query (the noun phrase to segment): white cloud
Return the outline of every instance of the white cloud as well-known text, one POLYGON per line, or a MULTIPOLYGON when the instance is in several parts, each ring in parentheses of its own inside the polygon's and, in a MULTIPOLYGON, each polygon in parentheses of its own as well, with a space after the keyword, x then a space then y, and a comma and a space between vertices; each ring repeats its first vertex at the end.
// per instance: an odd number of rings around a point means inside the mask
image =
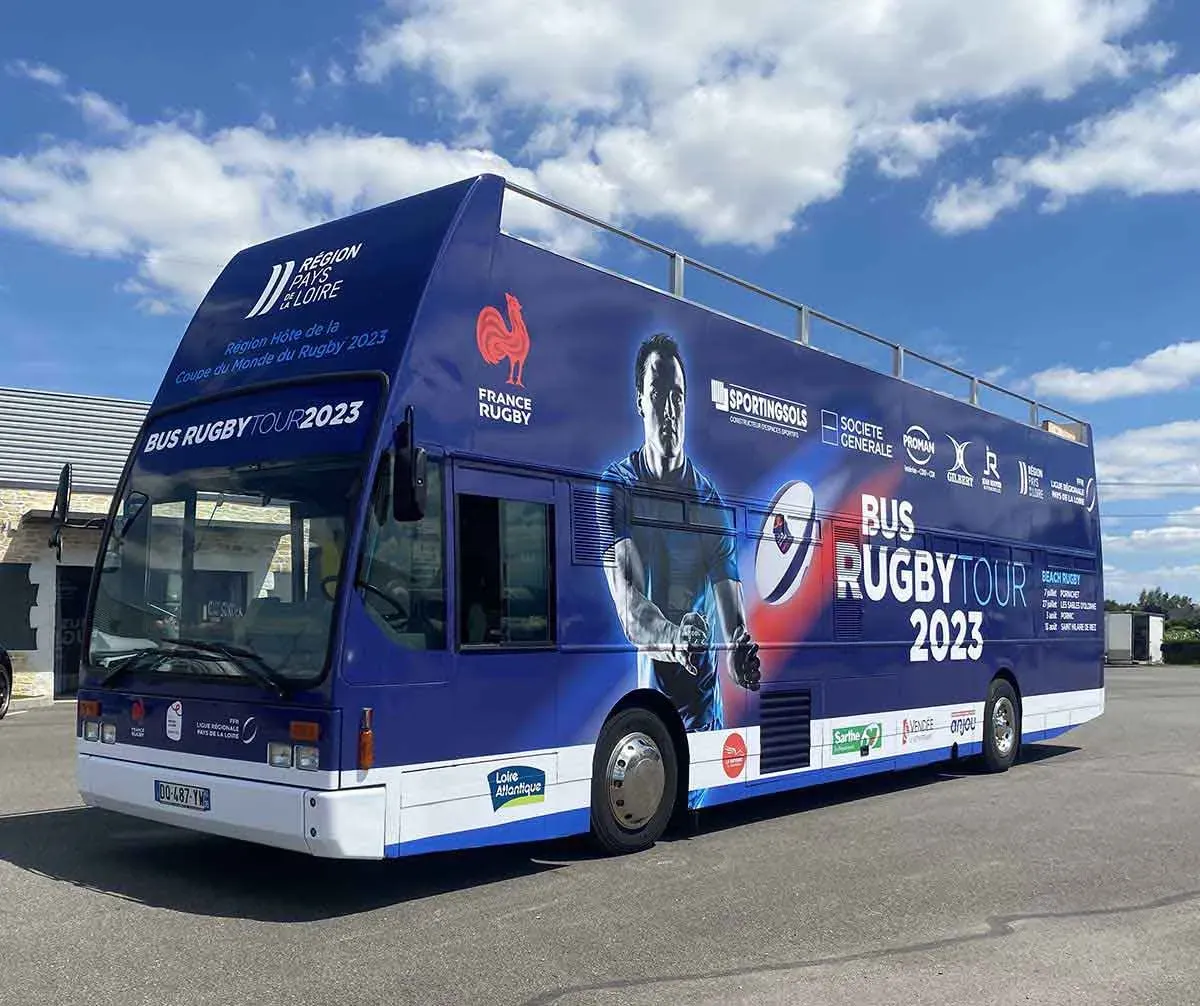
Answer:
POLYGON ((91 124, 107 131, 122 132, 131 128, 132 124, 124 112, 99 94, 86 90, 68 99, 79 108, 85 120, 91 124))
POLYGON ((7 69, 12 75, 24 77, 30 80, 57 88, 64 87, 68 78, 60 71, 47 65, 23 60, 15 60, 8 64, 7 69))
MULTIPOLYGON (((951 0, 878 0, 853 6, 838 0, 697 0, 686 12, 658 0, 532 5, 518 0, 395 0, 361 49, 354 73, 378 81, 399 68, 432 74, 456 105, 455 142, 419 143, 400 136, 366 135, 342 127, 282 136, 270 123, 209 131, 200 116, 134 123, 117 105, 92 92, 68 93, 65 74, 34 63, 10 63, 10 72, 57 88, 104 137, 86 142, 58 141, 0 158, 0 224, 75 252, 130 261, 133 292, 148 310, 196 302, 222 263, 240 247, 353 210, 488 169, 617 223, 657 218, 682 224, 701 240, 766 248, 793 229, 802 208, 838 197, 854 164, 866 161, 887 177, 908 179, 953 146, 983 134, 975 119, 997 99, 1029 94, 1056 101, 1092 81, 1159 67, 1168 50, 1124 42, 1146 19, 1153 0, 1000 0, 979 6, 951 0)), ((515 204, 506 222, 578 251, 583 230, 528 204, 515 204)), ((344 79, 341 64, 329 63, 325 74, 303 65, 294 81, 302 93, 344 79)))
MULTIPOLYGON (((169 306, 192 309, 226 261, 240 248, 335 217, 482 172, 498 172, 530 188, 542 189, 540 177, 486 150, 412 143, 402 138, 359 134, 341 128, 290 138, 248 126, 204 134, 179 121, 134 126, 106 145, 54 144, 26 156, 0 157, 0 224, 72 252, 131 262, 134 274, 123 289, 138 296, 144 309, 159 313, 169 306)), ((517 198, 506 209, 506 223, 565 250, 579 250, 583 234, 562 216, 517 198)))
POLYGON ((1127 499, 1153 499, 1200 491, 1200 420, 1183 420, 1156 426, 1131 429, 1115 436, 1098 440, 1095 447, 1102 509, 1106 502, 1127 499))
POLYGON ((1196 506, 1182 511, 1176 511, 1168 516, 1168 521, 1173 524, 1182 525, 1193 525, 1200 526, 1200 506, 1196 506))
POLYGON ((1094 402, 1146 394, 1179 390, 1187 387, 1200 378, 1200 341, 1184 341, 1156 350, 1126 365, 1083 371, 1069 367, 1054 367, 1032 375, 1029 379, 1029 385, 1038 397, 1065 399, 1078 402, 1094 402))
POLYGON ((1134 602, 1142 590, 1159 587, 1170 593, 1178 593, 1200 599, 1200 564, 1184 564, 1158 565, 1139 570, 1105 564, 1104 583, 1106 598, 1124 602, 1134 602))
POLYGON ((922 122, 912 121, 896 123, 868 123, 860 130, 859 145, 865 150, 876 154, 878 167, 881 173, 891 178, 910 178, 916 176, 927 162, 936 161, 947 148, 981 135, 981 130, 968 128, 955 118, 922 122))
POLYGON ((8 63, 8 73, 51 87, 66 101, 77 108, 87 123, 104 131, 121 132, 131 127, 131 122, 122 110, 99 94, 85 89, 73 94, 67 90, 68 78, 64 73, 48 65, 21 60, 8 63))
POLYGON ((959 233, 988 226, 999 214, 1014 208, 1036 193, 1043 193, 1042 210, 1053 212, 1062 209, 1068 202, 1088 194, 1106 191, 1138 196, 1200 192, 1200 73, 1176 77, 1135 97, 1126 107, 1087 120, 1073 128, 1065 139, 1054 139, 1043 152, 1029 158, 1005 157, 994 162, 991 180, 975 178, 950 186, 931 203, 929 215, 934 226, 946 233, 959 233))
POLYGON ((1162 526, 1153 528, 1137 529, 1126 535, 1107 536, 1104 540, 1104 549, 1106 554, 1117 552, 1195 551, 1200 555, 1200 527, 1190 526, 1162 526))
MULTIPOLYGON (((1106 554, 1134 554, 1159 560, 1165 554, 1171 553, 1190 552, 1200 558, 1200 506, 1166 514, 1164 525, 1134 529, 1124 534, 1104 534, 1103 545, 1106 554)), ((1106 526, 1114 526, 1117 522, 1106 517, 1104 522, 1106 526)))
POLYGON ((839 195, 853 161, 867 157, 887 177, 910 177, 951 147, 979 134, 963 116, 984 103, 1030 92, 1052 101, 1070 95, 1088 81, 1160 68, 1169 53, 1165 46, 1124 46, 1122 38, 1145 22, 1152 0, 996 0, 985 5, 948 0, 881 0, 852 6, 841 0, 696 0, 685 10, 658 0, 610 0, 602 4, 532 5, 519 0, 391 0, 388 17, 362 41, 357 69, 360 78, 379 82, 396 68, 429 72, 459 101, 462 113, 492 119, 510 113, 513 129, 526 131, 527 151, 538 156, 555 150, 559 175, 608 180, 628 215, 668 218, 689 228, 702 239, 765 246, 790 231, 799 210, 839 195))

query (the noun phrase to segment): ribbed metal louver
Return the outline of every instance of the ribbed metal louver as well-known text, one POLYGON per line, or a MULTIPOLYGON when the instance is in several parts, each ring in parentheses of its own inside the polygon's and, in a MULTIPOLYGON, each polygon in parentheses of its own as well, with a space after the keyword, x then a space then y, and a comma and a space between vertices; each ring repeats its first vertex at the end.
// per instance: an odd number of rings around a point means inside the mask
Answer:
POLYGON ((760 775, 806 767, 810 764, 811 732, 811 690, 766 691, 760 694, 760 775))

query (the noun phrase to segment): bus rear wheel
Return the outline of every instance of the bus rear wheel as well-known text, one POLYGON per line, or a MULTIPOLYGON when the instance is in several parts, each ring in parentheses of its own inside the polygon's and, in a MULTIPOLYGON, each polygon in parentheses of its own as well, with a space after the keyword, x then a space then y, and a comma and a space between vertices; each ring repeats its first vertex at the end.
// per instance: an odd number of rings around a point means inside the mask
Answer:
POLYGON ((662 835, 674 810, 678 780, 678 762, 673 740, 661 719, 646 708, 632 707, 621 711, 607 721, 598 738, 593 765, 591 801, 592 832, 595 838, 608 853, 618 854, 635 852, 652 846, 662 835))
POLYGON ((1020 748, 1021 736, 1021 725, 1018 699, 1012 685, 1002 677, 992 680, 984 710, 983 737, 983 760, 989 772, 1004 772, 1015 762, 1020 748))

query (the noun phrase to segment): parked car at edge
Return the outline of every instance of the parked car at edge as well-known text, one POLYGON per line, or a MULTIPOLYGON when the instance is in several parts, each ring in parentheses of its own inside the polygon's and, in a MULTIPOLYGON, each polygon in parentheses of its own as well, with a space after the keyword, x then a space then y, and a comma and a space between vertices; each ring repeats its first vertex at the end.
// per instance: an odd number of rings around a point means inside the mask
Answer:
POLYGON ((0 647, 0 719, 4 718, 9 708, 11 700, 13 675, 11 661, 7 652, 4 648, 0 647))

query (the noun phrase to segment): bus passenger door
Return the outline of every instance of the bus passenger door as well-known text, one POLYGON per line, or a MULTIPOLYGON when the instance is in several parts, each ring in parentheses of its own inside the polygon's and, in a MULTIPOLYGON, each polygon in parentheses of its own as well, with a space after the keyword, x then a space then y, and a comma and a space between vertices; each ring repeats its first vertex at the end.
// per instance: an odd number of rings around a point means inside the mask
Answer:
POLYGON ((453 469, 453 612, 451 620, 456 653, 454 732, 463 739, 461 756, 514 753, 556 746, 557 582, 555 574, 556 480, 497 466, 457 462, 453 469))

